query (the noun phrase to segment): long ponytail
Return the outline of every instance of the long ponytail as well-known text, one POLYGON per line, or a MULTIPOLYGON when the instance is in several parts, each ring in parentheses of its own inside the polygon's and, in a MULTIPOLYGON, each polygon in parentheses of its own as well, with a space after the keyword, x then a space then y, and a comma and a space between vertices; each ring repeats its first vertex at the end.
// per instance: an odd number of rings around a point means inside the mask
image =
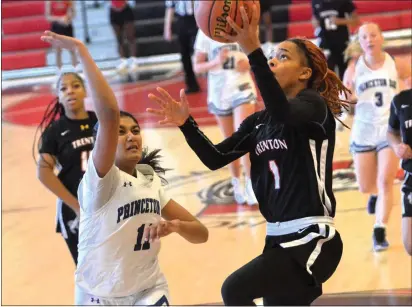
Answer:
POLYGON ((294 38, 289 40, 297 45, 305 55, 309 65, 312 70, 312 75, 309 81, 308 86, 318 91, 325 100, 329 108, 337 120, 343 124, 347 128, 348 128, 338 117, 342 115, 343 110, 348 111, 351 103, 350 101, 340 98, 343 97, 347 98, 351 91, 347 88, 344 85, 340 79, 333 71, 328 68, 327 60, 322 50, 310 41, 305 39, 294 38))
POLYGON ((63 105, 59 103, 58 97, 54 98, 48 105, 46 109, 42 119, 36 130, 33 143, 32 150, 32 156, 37 165, 36 153, 41 149, 42 143, 43 134, 56 120, 65 115, 65 111, 63 105), (40 134, 39 139, 38 136, 39 132, 40 134))

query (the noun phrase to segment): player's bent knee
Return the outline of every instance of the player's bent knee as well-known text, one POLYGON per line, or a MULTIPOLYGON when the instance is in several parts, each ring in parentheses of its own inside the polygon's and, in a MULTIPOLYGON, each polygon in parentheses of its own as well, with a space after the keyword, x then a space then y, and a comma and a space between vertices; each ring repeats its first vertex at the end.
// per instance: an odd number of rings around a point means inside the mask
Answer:
POLYGON ((375 190, 375 186, 373 184, 367 183, 363 183, 359 182, 358 185, 359 183, 359 191, 362 193, 366 194, 370 194, 374 192, 375 190))
POLYGON ((394 179, 395 178, 383 177, 385 176, 380 176, 378 179, 378 189, 382 191, 389 191, 393 189, 394 179))
POLYGON ((226 306, 242 306, 249 305, 253 304, 253 298, 247 298, 246 288, 240 287, 240 286, 236 279, 232 274, 225 280, 221 288, 221 293, 223 301, 226 306))

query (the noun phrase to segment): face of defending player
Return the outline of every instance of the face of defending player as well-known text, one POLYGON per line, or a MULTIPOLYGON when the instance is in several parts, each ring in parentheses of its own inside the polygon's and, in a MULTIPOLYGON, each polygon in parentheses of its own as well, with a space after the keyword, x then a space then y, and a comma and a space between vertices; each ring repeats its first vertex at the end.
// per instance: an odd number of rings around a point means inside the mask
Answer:
POLYGON ((303 53, 295 43, 288 41, 284 41, 277 46, 270 54, 268 62, 270 68, 281 87, 287 96, 291 89, 298 87, 305 88, 307 83, 311 76, 312 70, 307 65, 307 61, 303 53))
POLYGON ((142 138, 140 132, 140 127, 136 121, 132 118, 128 116, 121 116, 120 119, 119 134, 116 155, 116 165, 120 167, 122 165, 130 163, 138 163, 142 156, 142 138))
POLYGON ((63 105, 66 114, 72 114, 81 111, 85 110, 84 100, 87 94, 83 82, 76 74, 70 73, 62 76, 57 86, 59 102, 63 105))
POLYGON ((384 40, 383 36, 378 26, 374 23, 371 23, 363 25, 359 28, 359 32, 358 34, 361 47, 364 53, 370 55, 378 54, 382 51, 384 40))

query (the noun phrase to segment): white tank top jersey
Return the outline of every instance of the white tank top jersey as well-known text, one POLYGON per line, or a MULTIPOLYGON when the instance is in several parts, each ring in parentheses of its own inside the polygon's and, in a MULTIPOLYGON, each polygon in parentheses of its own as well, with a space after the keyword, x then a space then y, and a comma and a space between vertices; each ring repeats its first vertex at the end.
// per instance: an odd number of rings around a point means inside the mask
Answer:
POLYGON ((248 58, 237 43, 221 43, 213 40, 207 36, 199 29, 197 33, 194 49, 200 52, 207 54, 208 61, 212 61, 218 56, 221 49, 226 48, 230 50, 228 60, 222 65, 213 69, 208 72, 208 103, 216 103, 228 100, 234 100, 245 95, 240 89, 244 84, 249 83, 255 94, 256 90, 250 71, 243 73, 236 71, 236 64, 239 60, 244 59, 249 62, 248 58))
POLYGON ((122 171, 113 165, 109 172, 102 178, 98 176, 92 159, 90 157, 86 171, 78 189, 78 197, 81 209, 80 214, 79 240, 78 249, 79 253, 77 269, 75 275, 75 283, 86 292, 93 295, 104 297, 118 297, 131 295, 152 287, 156 285, 156 281, 163 276, 160 270, 157 257, 160 249, 160 242, 149 243, 142 240, 143 232, 145 226, 159 222, 161 218, 161 211, 170 199, 166 195, 162 187, 160 179, 149 165, 136 165, 137 178, 122 171))
POLYGON ((355 92, 358 99, 355 111, 355 119, 366 123, 370 123, 378 125, 387 125, 390 111, 390 107, 393 97, 399 92, 398 75, 395 62, 393 58, 389 54, 385 53, 385 61, 381 68, 372 71, 366 64, 362 55, 356 63, 355 69, 354 80, 355 92))

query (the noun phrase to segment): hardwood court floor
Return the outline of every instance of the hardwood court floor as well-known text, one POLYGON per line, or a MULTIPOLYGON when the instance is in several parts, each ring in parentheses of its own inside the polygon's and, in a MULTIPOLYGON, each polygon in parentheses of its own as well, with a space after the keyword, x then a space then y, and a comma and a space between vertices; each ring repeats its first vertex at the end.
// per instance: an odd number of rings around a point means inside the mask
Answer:
MULTIPOLYGON (((142 111, 148 106, 147 92, 154 89, 153 83, 114 85, 122 108, 135 113, 143 125, 143 142, 151 148, 163 148, 164 165, 174 169, 168 174, 169 182, 168 191, 173 198, 199 217, 210 229, 210 240, 204 245, 191 245, 176 235, 172 235, 163 239, 160 255, 161 266, 168 280, 173 304, 203 304, 221 302, 220 289, 222 283, 229 274, 259 254, 263 248, 265 233, 265 222, 256 209, 234 205, 231 195, 229 173, 227 168, 212 172, 205 168, 186 144, 182 134, 175 128, 158 128, 153 119, 142 111)), ((55 197, 43 187, 37 179, 31 151, 35 128, 33 124, 37 123, 46 105, 52 96, 48 87, 33 88, 28 87, 2 93, 2 193, 2 304, 33 305, 73 305, 73 278, 74 266, 62 237, 54 232, 55 210, 55 197)), ((365 207, 367 198, 357 191, 348 148, 349 131, 338 132, 338 140, 335 163, 335 186, 337 201, 336 225, 344 241, 344 254, 336 273, 324 286, 324 292, 328 294, 381 290, 407 289, 405 293, 411 295, 411 259, 404 251, 401 240, 401 218, 399 184, 395 185, 395 204, 388 227, 389 250, 381 253, 372 252, 371 232, 375 218, 367 215, 365 207)), ((203 126, 203 131, 216 143, 222 138, 213 118, 207 115, 204 92, 189 97, 193 113, 203 126)), ((180 78, 159 82, 176 94, 183 85, 180 78)), ((205 79, 201 84, 205 88, 205 79)))

